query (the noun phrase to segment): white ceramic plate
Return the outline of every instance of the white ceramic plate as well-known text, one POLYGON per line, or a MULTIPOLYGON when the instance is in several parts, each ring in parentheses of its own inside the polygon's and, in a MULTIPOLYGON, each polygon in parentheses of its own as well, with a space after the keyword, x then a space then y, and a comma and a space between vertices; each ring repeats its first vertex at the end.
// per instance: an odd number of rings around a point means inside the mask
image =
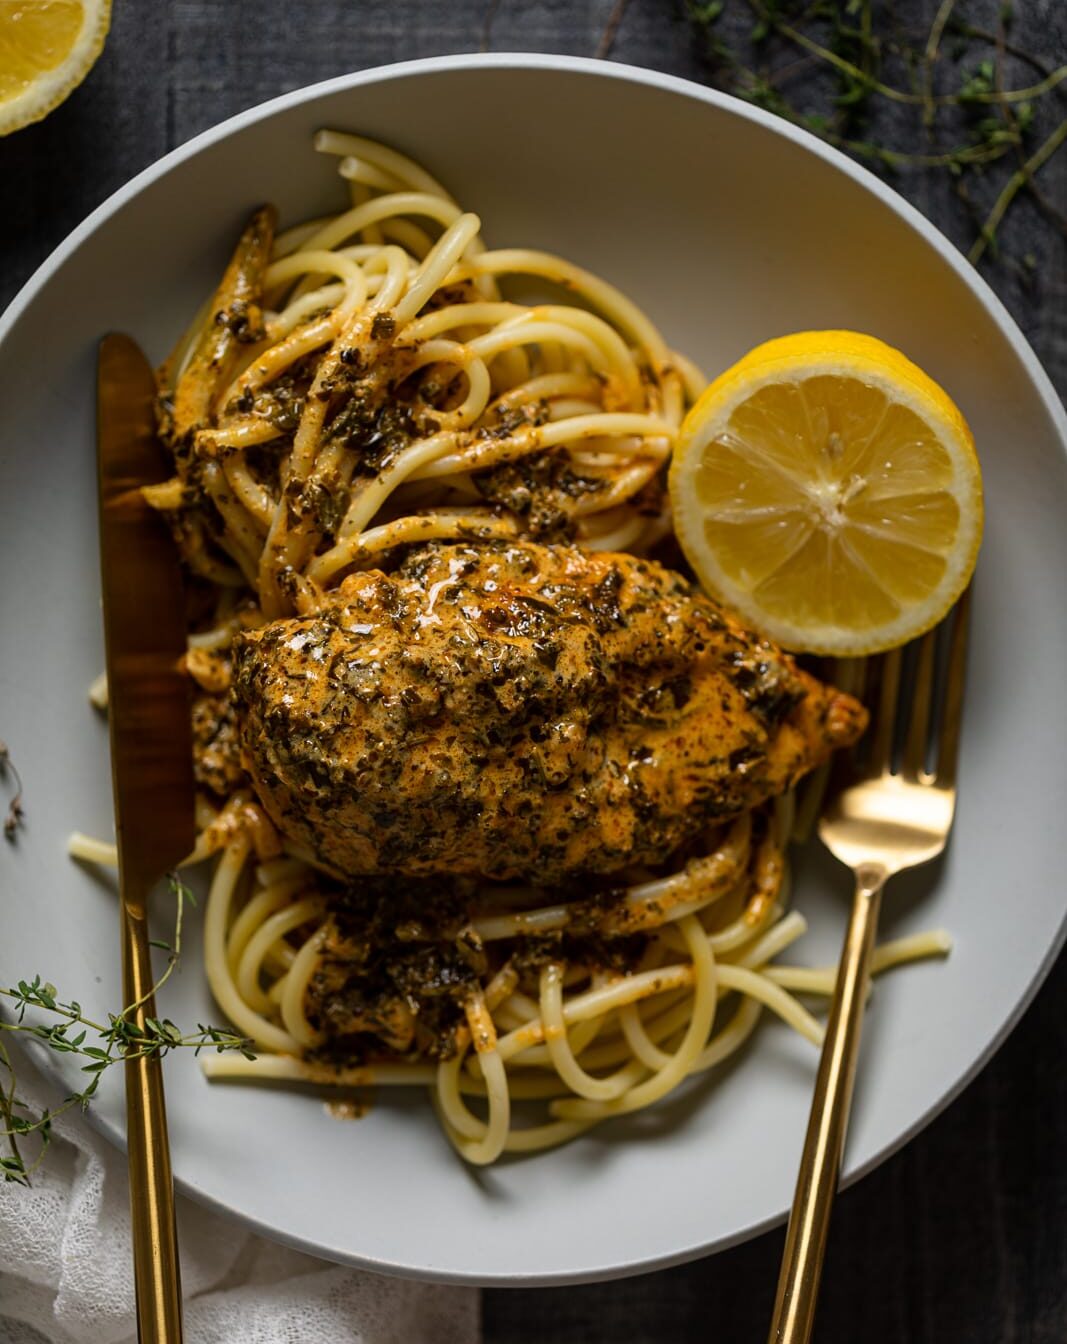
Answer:
MULTIPOLYGON (((247 211, 267 198, 291 221, 339 204, 334 164, 310 151, 310 134, 321 125, 357 129, 414 153, 482 217, 491 242, 555 249, 618 283, 646 308, 675 345, 715 372, 765 338, 798 329, 842 326, 867 330, 900 347, 949 389, 975 430, 988 486, 988 525, 978 580, 958 822, 946 862, 893 883, 886 910, 886 934, 944 924, 958 940, 949 962, 908 967, 881 981, 871 1006, 847 1163, 850 1177, 870 1169, 941 1108, 994 1050, 1033 993, 1063 938, 1060 824, 1067 809, 1067 754, 1061 689, 1067 658, 1066 424, 1055 394, 1020 334, 991 292, 932 228, 876 179, 782 122, 714 93, 650 72, 556 57, 486 56, 415 62, 332 81, 247 112, 174 152, 99 208, 33 277, 0 326, 0 726, 25 776, 28 825, 16 846, 0 846, 0 982, 39 971, 95 1011, 118 1006, 115 912, 110 885, 66 860, 63 841, 72 828, 110 835, 110 785, 104 726, 86 705, 86 687, 101 667, 94 497, 94 348, 103 330, 128 329, 159 357, 214 282, 247 211)), ((184 1190, 282 1240, 334 1259, 420 1277, 489 1283, 560 1282, 646 1270, 730 1244, 781 1219, 791 1195, 815 1062, 810 1046, 769 1022, 735 1067, 656 1108, 547 1155, 473 1172, 453 1156, 422 1097, 382 1099, 360 1123, 339 1123, 312 1096, 206 1084, 191 1056, 167 1063, 175 1174, 184 1190)), ((835 956, 848 889, 847 873, 816 851, 802 857, 796 899, 814 927, 796 954, 820 962, 835 956)), ((199 969, 197 929, 164 1010, 180 1023, 218 1019, 199 969)), ((93 1110, 94 1122, 121 1144, 118 1077, 93 1110)))

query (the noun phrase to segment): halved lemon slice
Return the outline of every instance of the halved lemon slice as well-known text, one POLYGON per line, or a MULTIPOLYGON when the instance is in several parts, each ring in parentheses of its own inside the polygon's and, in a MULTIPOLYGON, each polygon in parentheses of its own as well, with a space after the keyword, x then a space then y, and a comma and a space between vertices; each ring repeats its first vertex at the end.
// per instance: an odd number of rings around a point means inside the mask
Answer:
POLYGON ((82 81, 102 50, 110 22, 110 0, 0 0, 0 135, 4 135, 42 118, 58 104, 82 81))
POLYGON ((965 586, 975 566, 983 522, 981 476, 971 431, 947 394, 904 355, 875 338, 843 330, 790 335, 759 346, 705 389, 683 424, 669 476, 676 535, 704 587, 762 632, 794 651, 856 655, 896 646, 940 621, 965 586))

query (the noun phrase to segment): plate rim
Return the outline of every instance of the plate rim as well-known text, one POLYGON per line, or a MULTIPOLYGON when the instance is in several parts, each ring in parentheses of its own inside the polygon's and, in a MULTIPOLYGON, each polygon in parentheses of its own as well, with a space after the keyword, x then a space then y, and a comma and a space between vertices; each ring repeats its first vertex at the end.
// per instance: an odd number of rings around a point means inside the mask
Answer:
MULTIPOLYGON (((991 317, 1025 369, 1067 457, 1067 411, 1052 382, 1018 324, 986 280, 918 209, 866 168, 810 133, 742 100, 686 78, 620 62, 555 53, 483 52, 431 56, 369 67, 298 88, 245 109, 191 137, 137 173, 100 203, 55 247, 26 280, 0 316, 0 358, 14 327, 55 272, 123 206, 180 164, 239 131, 286 110, 351 88, 447 71, 538 69, 635 83, 691 99, 762 127, 830 165, 877 199, 947 263, 991 317)), ((416 1281, 485 1287, 545 1287, 611 1280, 668 1268, 729 1249, 784 1223, 788 1209, 744 1225, 732 1234, 612 1266, 569 1272, 483 1274, 408 1265, 311 1241, 278 1228, 240 1210, 192 1182, 176 1176, 175 1188, 202 1206, 269 1239, 321 1259, 416 1281)), ((840 1188, 847 1188, 884 1163, 942 1113, 978 1075, 1016 1027, 1044 983, 1067 940, 1067 911, 1025 990, 993 1036, 930 1107, 861 1164, 845 1168, 840 1188)), ((126 1153, 125 1131, 90 1107, 83 1118, 114 1147, 126 1153)), ((22 1047, 50 1083, 62 1087, 69 1083, 57 1061, 44 1049, 22 1047)))

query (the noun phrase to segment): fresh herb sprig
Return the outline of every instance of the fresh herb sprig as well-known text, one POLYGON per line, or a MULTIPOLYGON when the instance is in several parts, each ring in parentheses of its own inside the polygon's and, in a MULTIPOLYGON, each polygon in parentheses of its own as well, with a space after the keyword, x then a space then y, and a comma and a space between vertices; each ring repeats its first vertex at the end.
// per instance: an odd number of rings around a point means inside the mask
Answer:
POLYGON ((1067 216, 1041 187, 1038 176, 1067 139, 1067 65, 1054 66, 1012 41, 1013 6, 993 0, 980 6, 941 0, 928 26, 911 22, 917 6, 888 0, 685 0, 687 12, 700 36, 712 83, 808 130, 885 174, 915 171, 941 175, 971 220, 968 256, 972 262, 999 255, 1023 275, 1034 268, 1034 258, 1003 258, 1000 227, 1020 196, 1028 196, 1066 239, 1067 216), (988 27, 974 22, 978 9, 990 12, 988 27))
MULTIPOLYGON (((0 998, 10 1001, 12 1015, 0 1017, 0 1032, 18 1033, 60 1055, 73 1055, 83 1060, 81 1070, 86 1076, 85 1086, 67 1096, 59 1106, 37 1113, 19 1097, 14 1064, 0 1034, 0 1172, 5 1180, 28 1184, 47 1153, 56 1118, 75 1108, 86 1109, 97 1091, 104 1071, 124 1059, 165 1055, 178 1048, 224 1051, 235 1050, 252 1059, 251 1040, 215 1026, 198 1023, 195 1031, 185 1033, 167 1018, 146 1017, 140 1026, 134 1018, 150 994, 101 1022, 87 1017, 78 1001, 61 999, 55 986, 37 976, 0 990, 0 998), (51 1016, 52 1022, 38 1020, 43 1013, 51 1016), (31 1157, 24 1150, 32 1143, 35 1149, 31 1157)), ((175 898, 175 929, 172 942, 153 940, 153 946, 167 952, 167 965, 149 993, 155 993, 168 979, 180 960, 184 903, 196 904, 192 892, 175 873, 168 874, 168 885, 175 898)))

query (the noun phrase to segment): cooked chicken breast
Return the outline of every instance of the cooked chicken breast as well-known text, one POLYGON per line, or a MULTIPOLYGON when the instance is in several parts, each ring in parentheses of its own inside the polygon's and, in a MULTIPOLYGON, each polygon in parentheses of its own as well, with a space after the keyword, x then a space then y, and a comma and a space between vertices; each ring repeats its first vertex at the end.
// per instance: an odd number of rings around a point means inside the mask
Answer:
POLYGON ((865 713, 855 700, 814 680, 774 646, 747 631, 678 574, 634 556, 516 543, 423 546, 394 571, 351 574, 314 616, 280 620, 236 638, 234 688, 243 758, 265 806, 282 831, 339 874, 478 874, 548 885, 577 875, 610 874, 634 864, 658 864, 708 826, 778 794, 864 729, 865 713))

